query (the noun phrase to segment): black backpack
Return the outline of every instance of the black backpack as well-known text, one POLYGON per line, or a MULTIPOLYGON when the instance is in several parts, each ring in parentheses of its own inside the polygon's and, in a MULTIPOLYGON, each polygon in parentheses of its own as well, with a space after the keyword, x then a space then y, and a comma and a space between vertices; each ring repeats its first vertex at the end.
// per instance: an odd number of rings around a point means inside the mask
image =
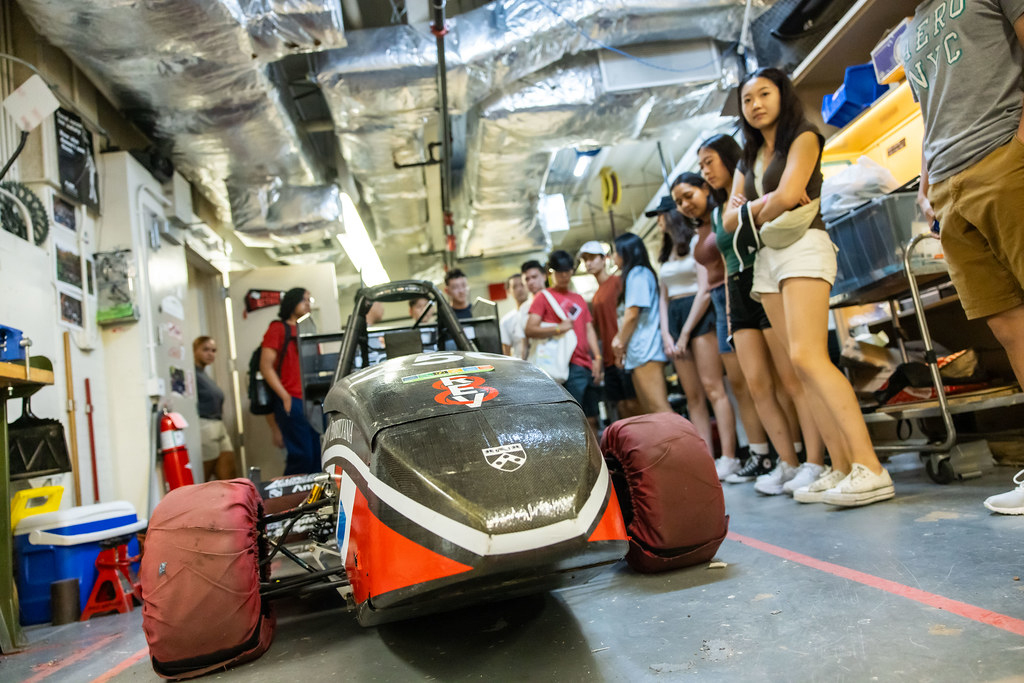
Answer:
MULTIPOLYGON (((250 413, 256 415, 267 415, 273 413, 273 393, 260 371, 260 363, 262 351, 262 346, 258 346, 254 351, 249 362, 248 388, 249 406, 250 413)), ((276 362, 275 369, 279 374, 288 345, 292 341, 290 327, 283 322, 285 329, 285 340, 276 362)))

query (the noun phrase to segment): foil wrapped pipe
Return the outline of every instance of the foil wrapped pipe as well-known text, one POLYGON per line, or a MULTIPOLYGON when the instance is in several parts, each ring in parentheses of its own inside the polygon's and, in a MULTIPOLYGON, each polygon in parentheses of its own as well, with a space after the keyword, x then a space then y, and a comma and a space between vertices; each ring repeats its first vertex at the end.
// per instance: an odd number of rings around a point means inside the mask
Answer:
POLYGON ((298 185, 321 182, 313 160, 302 141, 266 62, 290 53, 339 47, 345 44, 338 0, 158 0, 142 3, 132 0, 19 0, 19 4, 37 31, 67 53, 119 108, 126 111, 168 149, 174 162, 226 214, 227 196, 223 181, 244 182, 271 174, 298 185))
POLYGON ((229 185, 233 220, 236 231, 256 236, 269 235, 273 239, 282 243, 293 241, 307 242, 315 235, 330 238, 342 231, 342 215, 341 192, 336 185, 306 187, 283 185, 276 179, 271 179, 261 186, 239 186, 229 185), (302 235, 302 240, 290 240, 287 238, 302 235))
MULTIPOLYGON (((623 46, 640 43, 710 38, 731 43, 739 37, 745 0, 652 0, 609 2, 583 0, 554 4, 562 18, 535 0, 500 0, 451 19, 445 43, 450 104, 453 114, 467 116, 465 183, 454 188, 457 223, 465 218, 469 240, 460 239, 460 254, 481 253, 480 243, 473 238, 482 231, 513 230, 533 236, 529 243, 538 248, 549 240, 535 222, 536 205, 549 151, 582 144, 611 144, 645 135, 652 115, 660 129, 674 107, 696 98, 709 107, 716 106, 713 97, 671 87, 637 93, 611 94, 600 92, 600 77, 594 56, 573 57, 597 48, 582 32, 605 44, 623 46), (537 159, 519 152, 541 152, 537 159)), ((321 86, 354 178, 361 184, 380 235, 400 226, 379 213, 377 183, 389 183, 395 157, 416 154, 424 138, 432 138, 436 124, 431 114, 437 105, 436 44, 427 32, 408 25, 348 33, 348 47, 315 55, 316 79, 321 86), (391 140, 382 140, 390 126, 391 140)), ((409 177, 403 194, 419 195, 426 183, 409 177)), ((755 16, 773 3, 754 0, 755 16)), ((676 117, 694 108, 681 105, 676 117)))

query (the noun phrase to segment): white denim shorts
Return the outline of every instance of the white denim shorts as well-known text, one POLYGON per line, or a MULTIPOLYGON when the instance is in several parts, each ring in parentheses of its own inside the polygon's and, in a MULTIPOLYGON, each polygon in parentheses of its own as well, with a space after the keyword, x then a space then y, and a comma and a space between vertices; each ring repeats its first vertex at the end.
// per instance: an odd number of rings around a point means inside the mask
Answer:
POLYGON ((754 266, 754 275, 751 296, 755 301, 761 301, 761 294, 779 293, 781 281, 789 278, 802 277, 826 280, 830 285, 834 284, 837 272, 837 262, 836 255, 839 249, 833 244, 826 230, 816 229, 809 229, 801 238, 787 247, 780 249, 763 247, 758 251, 754 266))

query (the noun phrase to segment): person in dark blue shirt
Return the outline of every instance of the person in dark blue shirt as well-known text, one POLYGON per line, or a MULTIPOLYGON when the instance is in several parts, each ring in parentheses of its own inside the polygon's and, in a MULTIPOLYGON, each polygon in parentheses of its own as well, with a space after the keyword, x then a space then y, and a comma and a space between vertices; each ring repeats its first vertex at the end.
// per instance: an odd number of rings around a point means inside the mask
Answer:
POLYGON ((470 288, 465 274, 461 269, 455 268, 446 273, 445 278, 445 290, 456 317, 460 319, 467 319, 472 317, 471 306, 469 302, 470 288))

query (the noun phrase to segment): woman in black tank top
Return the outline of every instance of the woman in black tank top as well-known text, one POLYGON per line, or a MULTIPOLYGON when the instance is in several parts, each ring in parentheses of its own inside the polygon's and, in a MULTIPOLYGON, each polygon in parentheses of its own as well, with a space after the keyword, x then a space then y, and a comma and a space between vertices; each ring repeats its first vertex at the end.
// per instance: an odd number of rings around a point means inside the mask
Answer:
MULTIPOLYGON (((782 249, 761 248, 756 259, 754 292, 759 295, 772 326, 782 340, 814 410, 815 418, 835 468, 793 494, 800 502, 822 502, 845 506, 860 506, 893 497, 892 481, 876 456, 855 395, 845 375, 830 361, 827 350, 829 294, 835 275, 835 252, 826 232, 813 225, 795 243, 782 249)), ((765 68, 748 75, 740 85, 739 100, 745 142, 742 161, 733 179, 733 195, 744 195, 750 202, 744 207, 731 206, 722 218, 725 230, 735 230, 742 211, 748 208, 757 228, 789 211, 812 201, 820 191, 821 137, 804 118, 802 106, 787 76, 776 68, 765 68)))

